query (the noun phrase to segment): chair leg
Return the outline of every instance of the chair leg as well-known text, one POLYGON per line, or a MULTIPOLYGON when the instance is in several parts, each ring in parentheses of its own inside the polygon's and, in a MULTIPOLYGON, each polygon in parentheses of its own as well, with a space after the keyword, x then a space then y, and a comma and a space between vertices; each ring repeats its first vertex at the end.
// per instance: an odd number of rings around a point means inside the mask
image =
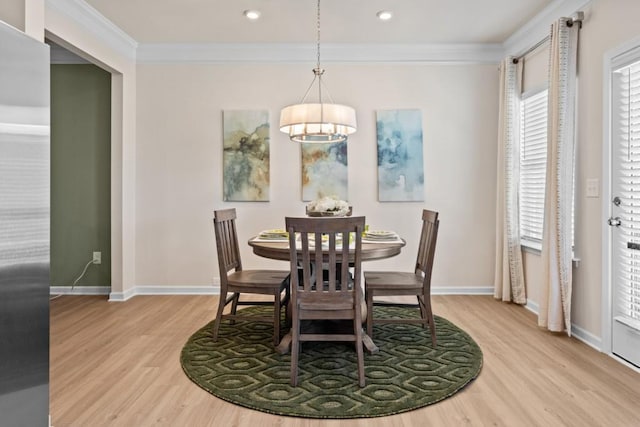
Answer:
POLYGON ((278 346, 280 339, 280 321, 281 311, 280 313, 281 305, 281 293, 278 289, 274 294, 274 317, 273 321, 274 325, 274 346, 278 346))
MULTIPOLYGON (((234 293, 232 301, 231 311, 230 313, 235 316, 236 315, 239 299, 240 293, 236 292, 237 293, 234 293)), ((231 324, 235 324, 235 320, 233 318, 231 321, 231 324)))
POLYGON ((427 318, 429 323, 431 335, 432 344, 435 349, 437 346, 436 330, 435 325, 434 318, 431 305, 430 297, 424 297, 425 308, 427 313, 427 318))
POLYGON ((221 292, 219 298, 219 302, 216 317, 214 322, 213 333, 213 341, 217 341, 218 337, 219 329, 225 305, 226 305, 226 292, 221 292))
POLYGON ((356 308, 355 312, 354 328, 355 340, 355 344, 357 356, 358 370, 359 386, 364 387, 366 383, 366 380, 364 368, 363 338, 362 320, 360 314, 360 309, 356 308))
POLYGON ((297 313, 294 308, 294 310, 292 322, 291 360, 291 385, 296 388, 298 381, 298 369, 299 347, 300 322, 297 313))
POLYGON ((369 290, 365 290, 365 296, 367 308, 367 322, 366 320, 367 333, 370 338, 373 339, 372 331, 373 327, 373 291, 369 290))
POLYGON ((285 307, 285 328, 290 328, 292 324, 291 317, 291 303, 290 288, 286 286, 285 291, 285 297, 283 301, 283 303, 285 307))
POLYGON ((421 317, 423 321, 422 325, 424 329, 427 329, 428 323, 428 313, 426 308, 425 299, 423 295, 417 295, 418 306, 419 306, 421 317))

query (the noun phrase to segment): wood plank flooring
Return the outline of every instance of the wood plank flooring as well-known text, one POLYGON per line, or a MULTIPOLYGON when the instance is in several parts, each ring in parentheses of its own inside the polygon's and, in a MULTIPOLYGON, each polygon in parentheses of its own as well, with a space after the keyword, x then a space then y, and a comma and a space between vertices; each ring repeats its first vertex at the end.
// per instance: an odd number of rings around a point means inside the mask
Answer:
POLYGON ((477 341, 484 353, 484 365, 478 378, 460 393, 435 405, 389 417, 351 420, 316 420, 276 416, 242 408, 214 397, 193 384, 183 373, 179 360, 180 350, 189 336, 215 316, 216 296, 137 296, 126 302, 107 302, 104 296, 64 296, 51 301, 51 342, 50 409, 53 426, 190 426, 278 426, 282 427, 351 426, 617 426, 640 426, 640 374, 573 338, 549 333, 537 327, 535 316, 522 307, 499 302, 488 296, 433 296, 434 312, 463 328, 477 341))

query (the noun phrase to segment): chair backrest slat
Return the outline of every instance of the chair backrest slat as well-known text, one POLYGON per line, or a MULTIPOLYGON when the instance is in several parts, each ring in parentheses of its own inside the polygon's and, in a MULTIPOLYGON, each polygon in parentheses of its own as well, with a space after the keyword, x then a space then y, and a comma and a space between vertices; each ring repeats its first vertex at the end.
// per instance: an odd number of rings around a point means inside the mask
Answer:
POLYGON ((225 280, 228 272, 233 269, 239 272, 242 268, 235 221, 236 217, 236 213, 235 209, 227 209, 223 210, 216 210, 214 213, 214 227, 216 238, 217 254, 221 280, 225 280))
POLYGON ((423 222, 415 269, 415 274, 422 274, 424 278, 424 286, 430 286, 430 282, 438 231, 439 225, 438 212, 427 210, 423 210, 422 218, 423 222))
MULTIPOLYGON (((302 248, 303 252, 309 252, 309 258, 314 257, 315 269, 314 267, 316 282, 316 287, 318 282, 318 278, 320 278, 320 282, 322 282, 323 263, 322 256, 317 256, 318 253, 322 254, 322 233, 318 232, 314 232, 314 250, 311 252, 308 246, 302 248)), ((305 291, 312 291, 313 288, 306 289, 305 287, 305 291)))

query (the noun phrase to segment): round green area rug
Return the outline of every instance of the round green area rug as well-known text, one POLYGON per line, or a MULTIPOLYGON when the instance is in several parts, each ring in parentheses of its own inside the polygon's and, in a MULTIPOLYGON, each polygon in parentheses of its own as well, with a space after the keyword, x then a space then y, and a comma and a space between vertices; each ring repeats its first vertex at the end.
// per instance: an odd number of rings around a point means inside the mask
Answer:
MULTIPOLYGON (((438 347, 432 348, 429 331, 416 325, 394 324, 374 325, 373 340, 381 350, 374 354, 365 354, 366 387, 358 387, 356 355, 353 343, 302 343, 299 364, 299 386, 290 387, 290 356, 277 354, 272 343, 272 326, 266 323, 239 321, 232 325, 225 321, 221 324, 218 342, 212 340, 213 321, 206 325, 189 338, 182 351, 181 362, 184 371, 190 379, 205 390, 222 399, 245 407, 273 414, 313 418, 355 418, 384 416, 408 411, 434 403, 451 396, 477 377, 482 367, 482 351, 469 335, 447 320, 436 316, 438 347)), ((414 317, 415 310, 395 307, 375 307, 377 316, 414 317)), ((268 309, 263 307, 253 307, 244 309, 257 312, 268 309)))

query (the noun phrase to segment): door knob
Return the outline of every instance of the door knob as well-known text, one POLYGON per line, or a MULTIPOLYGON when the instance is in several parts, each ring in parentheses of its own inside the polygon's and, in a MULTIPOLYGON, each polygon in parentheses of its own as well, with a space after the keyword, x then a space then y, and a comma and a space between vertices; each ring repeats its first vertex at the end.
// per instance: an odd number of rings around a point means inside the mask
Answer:
POLYGON ((611 226, 619 227, 621 225, 621 221, 620 217, 610 217, 608 220, 608 224, 611 226))

